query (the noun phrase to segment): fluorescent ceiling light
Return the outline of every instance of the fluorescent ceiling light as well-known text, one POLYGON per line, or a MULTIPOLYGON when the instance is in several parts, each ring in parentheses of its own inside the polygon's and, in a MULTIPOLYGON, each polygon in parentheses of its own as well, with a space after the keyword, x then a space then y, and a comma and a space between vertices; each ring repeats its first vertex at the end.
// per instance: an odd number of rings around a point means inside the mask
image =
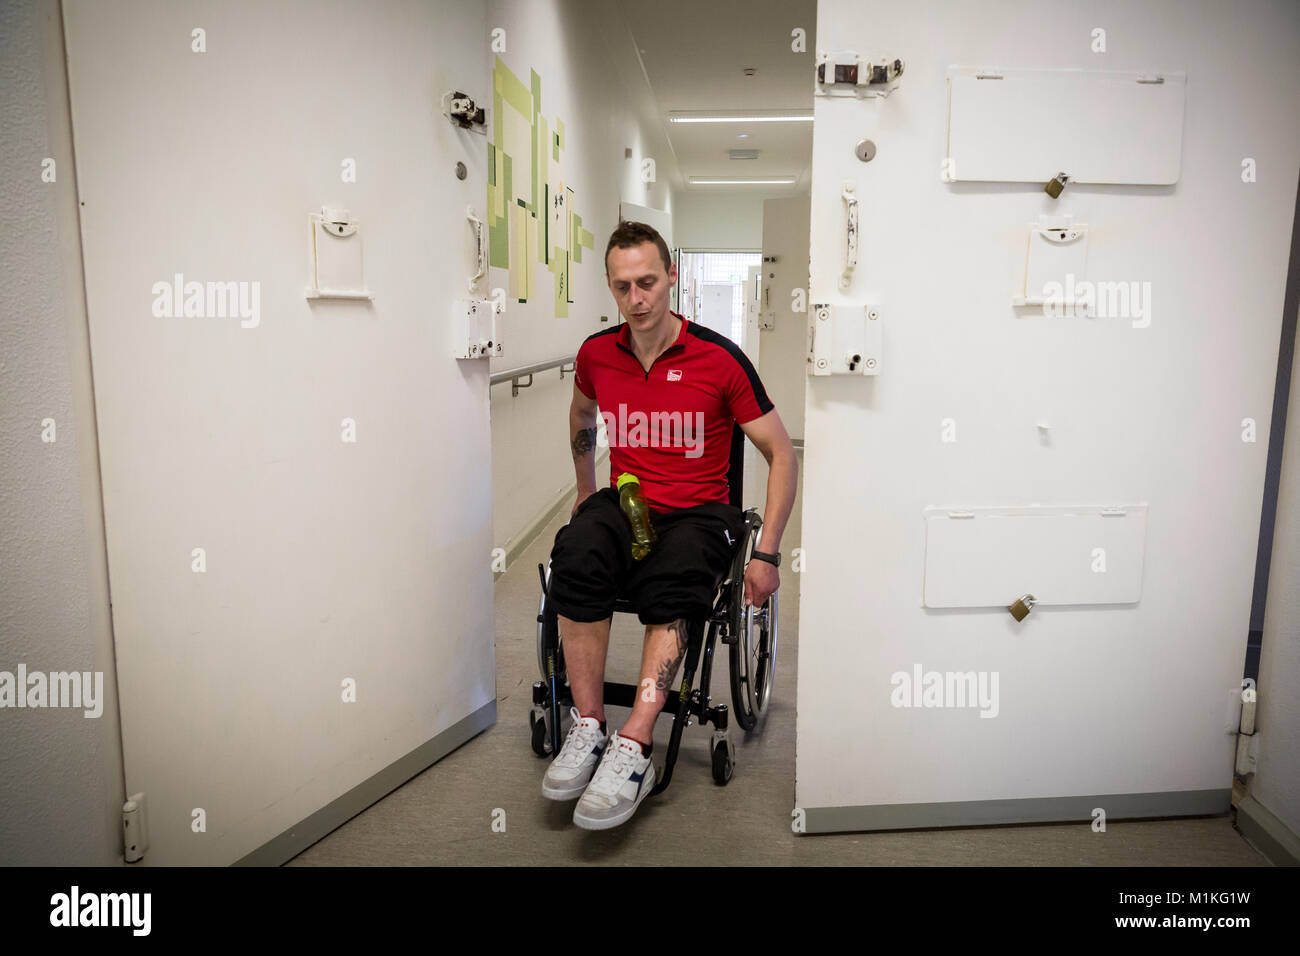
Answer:
POLYGON ((689 177, 688 183, 693 185, 752 184, 793 184, 796 180, 792 177, 777 179, 710 179, 698 177, 689 177))
POLYGON ((716 112, 706 113, 675 112, 669 114, 669 123, 740 123, 763 122, 812 122, 814 118, 811 112, 806 114, 791 112, 741 114, 716 112))

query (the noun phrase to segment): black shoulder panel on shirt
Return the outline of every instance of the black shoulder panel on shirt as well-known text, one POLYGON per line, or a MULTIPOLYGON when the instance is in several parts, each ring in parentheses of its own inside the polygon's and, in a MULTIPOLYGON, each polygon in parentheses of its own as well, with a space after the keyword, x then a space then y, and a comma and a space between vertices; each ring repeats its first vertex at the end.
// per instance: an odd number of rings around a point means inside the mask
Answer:
POLYGON ((621 326, 622 325, 617 324, 612 327, 600 330, 588 336, 584 339, 584 344, 602 336, 613 334, 617 334, 621 326))
POLYGON ((726 351, 742 367, 753 390, 755 399, 761 413, 765 414, 773 409, 774 405, 767 395, 759 377, 747 355, 734 341, 710 328, 691 322, 687 329, 688 333, 705 342, 718 346, 726 351))

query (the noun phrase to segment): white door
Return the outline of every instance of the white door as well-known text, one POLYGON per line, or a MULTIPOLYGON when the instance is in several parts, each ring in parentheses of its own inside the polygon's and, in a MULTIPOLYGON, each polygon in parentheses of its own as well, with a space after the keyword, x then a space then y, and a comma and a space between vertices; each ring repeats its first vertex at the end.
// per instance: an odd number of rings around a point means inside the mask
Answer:
POLYGON ((733 319, 734 287, 732 283, 707 283, 701 283, 699 323, 734 341, 733 319))
MULTIPOLYGON (((1039 183, 944 182, 949 64, 1042 64, 1073 73, 1103 70, 1099 59, 1054 27, 1079 5, 1051 0, 1033 27, 1009 33, 980 6, 946 0, 924 6, 818 0, 818 29, 844 49, 905 50, 906 72, 887 99, 816 96, 811 205, 811 304, 879 312, 882 360, 877 374, 808 377, 801 545, 809 559, 801 581, 796 805, 806 810, 806 832, 1094 819, 1226 812, 1230 808, 1237 717, 1251 608, 1300 150, 1297 87, 1252 83, 1261 43, 1286 38, 1271 56, 1291 63, 1299 46, 1293 12, 1261 5, 1246 25, 1228 9, 1205 4, 1173 34, 1161 28, 1183 5, 1167 0, 1113 7, 1106 31, 1133 38, 1131 66, 1187 64, 1187 127, 1178 185, 1069 186, 1054 201, 1039 183), (1006 608, 1047 579, 1016 537, 963 553, 959 565, 972 573, 1027 557, 1024 581, 995 605, 937 609, 921 604, 929 586, 925 508, 949 508, 955 522, 973 519, 978 508, 1075 506, 1111 508, 1107 522, 1135 521, 1139 504, 1149 512, 1139 601, 1041 605, 1019 622, 1006 608), (1014 304, 1037 216, 1067 217, 1091 229, 1083 282, 1096 283, 1098 312, 1091 317, 1014 304), (1250 188, 1219 165, 1247 98, 1254 125, 1250 155, 1263 168, 1282 170, 1270 202, 1247 203, 1250 188), (854 185, 863 234, 871 237, 844 287, 847 182, 854 185), (1189 223, 1212 224, 1231 249, 1188 241, 1189 223), (853 150, 866 138, 878 147, 873 161, 861 163, 853 150), (1217 51, 1212 69, 1196 55, 1208 43, 1217 51)), ((1111 541, 1096 539, 1072 550, 1074 579, 1120 573, 1111 541)), ((1033 122, 988 132, 1009 155, 1038 141, 1033 122)), ((1061 169, 1097 144, 1061 142, 1061 169)), ((1117 127, 1101 125, 1108 149, 1132 149, 1117 127)), ((1052 531, 1053 543, 1070 542, 1067 520, 1052 531)))
POLYGON ((757 370, 759 366, 760 326, 760 307, 762 292, 762 282, 763 264, 748 267, 744 298, 745 314, 741 345, 757 370))
MULTIPOLYGON (((744 291, 745 312, 742 336, 740 344, 756 371, 760 368, 760 341, 759 326, 763 263, 748 267, 744 291)), ((744 506, 756 508, 761 516, 765 506, 768 471, 767 463, 753 443, 746 439, 744 466, 744 506)), ((764 382, 764 390, 768 391, 768 383, 764 382)))
POLYGON ((466 207, 486 201, 486 139, 444 119, 431 91, 460 90, 491 103, 483 9, 444 1, 409 6, 399 20, 377 20, 366 5, 320 6, 307 0, 282 0, 273 17, 251 2, 192 9, 160 1, 117 5, 71 0, 64 5, 127 788, 146 793, 151 864, 226 864, 243 858, 403 758, 431 760, 495 720, 487 361, 454 360, 447 323, 453 297, 465 291, 466 207), (347 208, 359 224, 371 301, 307 301, 308 215, 324 205, 347 208), (189 314, 158 307, 173 282, 200 283, 189 314), (216 314, 222 289, 245 293, 237 316, 216 314), (469 170, 463 183, 450 172, 459 161, 469 170))

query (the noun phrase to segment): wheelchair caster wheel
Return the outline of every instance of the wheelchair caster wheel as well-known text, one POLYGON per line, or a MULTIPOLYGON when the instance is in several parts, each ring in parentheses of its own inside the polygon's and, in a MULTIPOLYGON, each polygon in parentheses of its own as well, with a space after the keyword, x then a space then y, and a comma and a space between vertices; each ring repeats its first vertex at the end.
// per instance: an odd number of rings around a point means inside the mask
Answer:
POLYGON ((714 781, 720 785, 726 785, 733 776, 734 768, 734 746, 731 741, 724 736, 715 734, 711 741, 712 773, 714 781))
POLYGON ((531 743, 533 751, 540 757, 547 757, 551 751, 551 742, 546 723, 544 711, 535 707, 530 713, 529 721, 531 733, 531 743))

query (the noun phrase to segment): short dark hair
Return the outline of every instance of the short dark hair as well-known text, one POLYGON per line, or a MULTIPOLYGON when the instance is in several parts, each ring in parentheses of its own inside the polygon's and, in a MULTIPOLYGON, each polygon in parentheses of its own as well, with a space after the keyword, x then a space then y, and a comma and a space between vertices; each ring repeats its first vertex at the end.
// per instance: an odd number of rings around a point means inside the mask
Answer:
POLYGON ((652 241, 658 248, 663 261, 666 274, 671 272, 672 260, 667 244, 659 232, 648 224, 632 221, 622 221, 611 235, 605 253, 606 276, 608 273, 608 253, 615 248, 630 248, 652 241))

